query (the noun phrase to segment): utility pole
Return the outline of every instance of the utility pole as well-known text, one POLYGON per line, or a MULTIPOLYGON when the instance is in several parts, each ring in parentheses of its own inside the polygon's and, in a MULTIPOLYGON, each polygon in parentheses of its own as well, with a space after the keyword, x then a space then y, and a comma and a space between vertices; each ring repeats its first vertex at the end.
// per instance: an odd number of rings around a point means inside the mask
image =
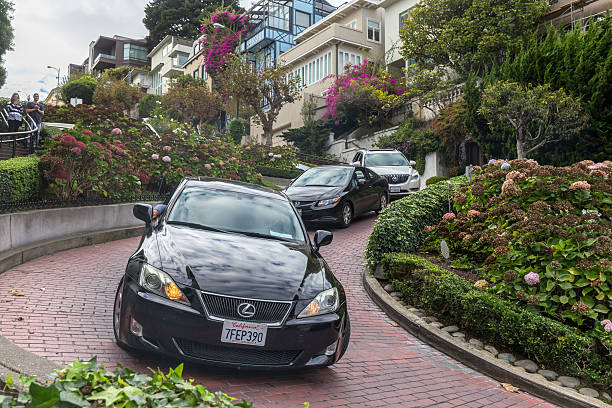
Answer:
POLYGON ((51 66, 47 66, 48 69, 55 69, 57 72, 57 79, 56 98, 56 105, 59 105, 59 97, 60 79, 60 68, 53 67, 51 66))

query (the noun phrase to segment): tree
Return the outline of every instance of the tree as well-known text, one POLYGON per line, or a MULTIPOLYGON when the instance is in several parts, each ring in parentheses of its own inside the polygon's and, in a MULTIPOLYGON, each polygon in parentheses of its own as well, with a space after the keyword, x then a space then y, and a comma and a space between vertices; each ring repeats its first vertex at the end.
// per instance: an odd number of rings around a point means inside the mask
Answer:
POLYGON ((480 112, 487 120, 492 130, 503 132, 510 129, 516 141, 517 158, 523 158, 547 144, 566 140, 581 131, 587 123, 587 118, 584 114, 579 100, 566 94, 564 90, 552 91, 549 85, 531 86, 525 86, 512 82, 499 82, 488 87, 483 91, 480 112))
POLYGON ((12 50, 14 34, 12 25, 11 23, 13 10, 13 2, 10 0, 0 0, 0 87, 4 86, 6 79, 6 69, 2 66, 4 61, 4 55, 7 51, 12 50))
POLYGON ((149 31, 147 38, 147 44, 150 51, 167 35, 172 35, 188 39, 194 39, 199 37, 199 29, 206 17, 220 7, 224 6, 242 10, 239 5, 237 0, 152 0, 145 7, 145 16, 143 20, 144 25, 149 31))
POLYGON ((167 93, 162 96, 162 106, 171 111, 172 116, 182 121, 191 123, 193 119, 197 119, 201 121, 206 121, 216 116, 220 110, 222 105, 221 97, 217 94, 210 91, 207 87, 190 85, 184 87, 177 82, 171 84, 167 93))
POLYGON ((84 75, 74 80, 68 82, 62 86, 61 91, 62 98, 65 103, 70 103, 70 98, 78 98, 82 99, 84 104, 92 104, 93 95, 98 84, 96 79, 88 75, 84 75))
POLYGON ((482 73, 495 62, 502 63, 508 53, 517 52, 533 32, 542 15, 548 8, 546 0, 522 0, 510 1, 488 0, 422 0, 412 8, 400 31, 400 37, 403 43, 400 52, 406 60, 413 59, 423 68, 451 67, 461 76, 465 76, 471 71, 482 73))
POLYGON ((113 79, 112 73, 104 72, 93 94, 92 100, 94 104, 99 105, 106 106, 124 111, 130 111, 143 95, 139 89, 131 86, 124 81, 113 79))
POLYGON ((299 99, 300 90, 298 77, 289 77, 289 69, 281 64, 277 65, 261 66, 250 59, 254 56, 238 55, 226 63, 223 75, 218 75, 217 79, 222 95, 231 96, 245 102, 254 112, 253 120, 257 124, 262 126, 267 145, 272 145, 273 127, 274 123, 282 107, 299 99))
POLYGON ((231 139, 237 145, 241 144, 242 138, 244 134, 245 130, 244 124, 243 124, 241 120, 235 118, 230 122, 229 127, 229 132, 231 139))
POLYGON ((151 116, 154 110, 161 102, 161 96, 152 94, 147 94, 139 101, 137 105, 140 118, 147 118, 151 116))

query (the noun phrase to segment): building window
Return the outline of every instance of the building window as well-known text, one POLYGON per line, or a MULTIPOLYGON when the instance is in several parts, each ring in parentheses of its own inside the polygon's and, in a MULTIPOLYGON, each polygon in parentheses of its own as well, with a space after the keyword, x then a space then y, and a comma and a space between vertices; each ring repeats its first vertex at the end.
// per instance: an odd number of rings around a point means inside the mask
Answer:
POLYGON ((304 27, 309 27, 310 25, 310 17, 311 17, 309 13, 305 13, 297 10, 295 12, 295 23, 297 26, 304 27))
POLYGON ((202 73, 201 76, 204 81, 206 81, 208 77, 205 67, 206 66, 202 66, 201 69, 202 73))
POLYGON ((357 29, 356 20, 351 21, 350 23, 346 24, 346 27, 350 28, 354 30, 356 30, 357 29))
POLYGON ((380 22, 375 20, 372 20, 368 19, 368 27, 367 36, 368 40, 376 42, 380 42, 380 22))
POLYGON ((340 74, 344 72, 346 66, 353 65, 360 65, 362 61, 362 56, 360 55, 347 52, 343 51, 339 51, 338 56, 338 70, 340 74))
POLYGON ((194 72, 193 70, 193 77, 196 79, 200 78, 199 77, 199 70, 195 70, 194 72))
POLYGON ((403 26, 404 21, 407 19, 412 11, 412 8, 409 8, 409 9, 403 12, 399 15, 399 29, 401 30, 403 26))
POLYGON ((134 60, 146 62, 147 60, 147 51, 146 47, 128 43, 124 43, 124 54, 123 56, 124 60, 134 60))

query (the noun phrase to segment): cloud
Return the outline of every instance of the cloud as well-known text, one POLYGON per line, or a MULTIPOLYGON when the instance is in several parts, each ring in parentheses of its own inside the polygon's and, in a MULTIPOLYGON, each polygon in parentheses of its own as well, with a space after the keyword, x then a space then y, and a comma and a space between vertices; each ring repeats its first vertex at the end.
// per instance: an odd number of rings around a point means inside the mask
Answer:
POLYGON ((44 88, 40 88, 38 92, 40 93, 38 94, 48 94, 49 92, 48 90, 44 88))

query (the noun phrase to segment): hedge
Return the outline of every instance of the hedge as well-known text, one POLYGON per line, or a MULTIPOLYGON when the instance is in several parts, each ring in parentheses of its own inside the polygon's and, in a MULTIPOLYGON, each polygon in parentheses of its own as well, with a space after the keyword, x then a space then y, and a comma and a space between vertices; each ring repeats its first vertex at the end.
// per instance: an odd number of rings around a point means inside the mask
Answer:
MULTIPOLYGON (((87 362, 76 361, 59 372, 56 379, 49 385, 40 385, 34 382, 36 378, 20 376, 20 381, 28 391, 18 393, 11 388, 5 396, 0 387, 0 408, 17 407, 148 407, 189 407, 252 408, 253 405, 244 401, 234 404, 236 399, 221 392, 212 393, 203 386, 182 378, 183 364, 179 365, 176 369, 170 369, 167 375, 158 370, 148 375, 137 373, 121 366, 113 371, 107 371, 104 366, 98 367, 95 358, 87 362)), ((9 376, 5 382, 8 386, 12 386, 14 380, 9 376)))
POLYGON ((293 179, 301 175, 304 171, 297 169, 291 169, 289 170, 266 166, 255 166, 255 170, 263 176, 283 178, 288 179, 293 179))
POLYGON ((383 254, 390 252, 409 252, 414 250, 423 242, 423 230, 425 226, 438 224, 443 214, 447 212, 452 204, 451 200, 457 190, 467 183, 467 178, 463 176, 457 176, 443 183, 438 183, 394 202, 381 213, 369 238, 365 254, 369 266, 373 267, 381 262, 383 254))
POLYGON ((448 180, 448 177, 440 176, 435 176, 427 179, 425 183, 427 187, 438 183, 443 181, 448 180))
POLYGON ((393 286, 413 302, 422 304, 424 308, 449 318, 471 334, 498 346, 512 349, 525 354, 544 368, 557 370, 567 375, 572 375, 588 379, 596 385, 606 388, 612 384, 612 341, 587 335, 554 320, 531 312, 487 292, 476 289, 470 282, 418 256, 400 253, 387 253, 382 258, 383 271, 392 281, 393 286))
POLYGON ((19 157, 7 160, 0 161, 0 202, 10 202, 27 200, 33 197, 39 197, 41 193, 42 178, 39 168, 39 161, 38 157, 19 157))

